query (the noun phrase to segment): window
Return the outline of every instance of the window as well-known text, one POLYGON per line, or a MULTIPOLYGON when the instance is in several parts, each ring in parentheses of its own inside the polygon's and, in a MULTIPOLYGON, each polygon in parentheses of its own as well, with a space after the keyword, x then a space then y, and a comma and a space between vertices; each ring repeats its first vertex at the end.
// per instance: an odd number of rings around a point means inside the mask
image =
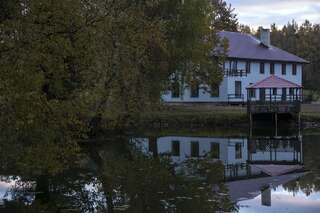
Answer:
POLYGON ((172 97, 173 98, 179 98, 180 96, 180 85, 177 81, 173 83, 172 86, 172 95, 171 93, 172 97))
POLYGON ((211 86, 211 97, 219 97, 219 86, 211 86))
POLYGON ((286 75, 286 64, 282 64, 282 75, 286 75))
POLYGON ((237 98, 241 98, 242 94, 242 82, 240 81, 235 81, 235 97, 237 98))
POLYGON ((249 88, 249 98, 256 98, 256 89, 251 88, 250 90, 249 88))
POLYGON ((220 157, 220 144, 218 143, 211 143, 211 147, 210 154, 211 158, 215 159, 219 159, 220 157))
POLYGON ((178 141, 172 141, 172 145, 171 143, 172 147, 172 155, 175 156, 180 156, 180 142, 178 141))
POLYGON ((246 71, 248 74, 251 73, 251 64, 248 60, 246 63, 246 71))
POLYGON ((191 142, 191 157, 199 157, 199 142, 191 142))
POLYGON ((264 68, 265 68, 264 64, 262 61, 260 64, 260 74, 264 74, 265 72, 264 68))
POLYGON ((234 70, 233 71, 237 70, 237 61, 231 61, 230 64, 230 70, 234 70))
POLYGON ((297 75, 297 66, 298 65, 294 64, 292 66, 292 75, 297 75))
POLYGON ((242 157, 242 144, 240 143, 236 143, 235 146, 235 158, 237 159, 241 159, 242 157))
POLYGON ((274 75, 275 73, 275 64, 274 63, 270 63, 270 75, 274 75))
POLYGON ((199 96, 199 87, 198 83, 194 82, 193 84, 192 82, 191 89, 191 98, 198 98, 199 96))
POLYGON ((277 95, 277 89, 275 88, 273 88, 273 90, 272 94, 275 96, 277 95))

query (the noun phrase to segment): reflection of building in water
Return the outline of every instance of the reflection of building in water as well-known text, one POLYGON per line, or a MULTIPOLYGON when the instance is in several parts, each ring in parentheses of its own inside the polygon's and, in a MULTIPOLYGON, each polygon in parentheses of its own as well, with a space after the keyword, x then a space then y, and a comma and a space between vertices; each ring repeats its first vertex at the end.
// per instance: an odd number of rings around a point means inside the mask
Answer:
POLYGON ((182 164, 188 159, 193 158, 202 158, 206 157, 219 160, 225 165, 225 178, 235 178, 244 177, 252 175, 258 175, 262 173, 262 170, 252 169, 249 164, 258 163, 283 162, 288 163, 302 163, 302 142, 297 138, 257 138, 249 140, 246 138, 230 138, 190 137, 168 136, 156 138, 155 137, 135 139, 135 144, 146 153, 150 153, 154 156, 161 155, 170 155, 173 162, 178 166, 182 164))
POLYGON ((302 141, 300 137, 282 137, 268 138, 254 138, 250 140, 249 147, 249 161, 252 163, 271 163, 269 162, 276 163, 292 163, 296 164, 299 163, 303 163, 302 152, 302 141))
POLYGON ((261 193, 261 205, 266 206, 271 206, 271 188, 268 188, 264 190, 261 193))
POLYGON ((170 155, 173 162, 178 165, 191 158, 202 158, 206 157, 222 161, 225 166, 225 171, 226 177, 243 176, 248 175, 248 168, 247 164, 248 156, 248 148, 247 146, 248 142, 246 138, 220 138, 198 137, 190 137, 169 136, 167 137, 135 139, 137 145, 145 152, 154 154, 152 155, 163 155, 167 154, 170 155))

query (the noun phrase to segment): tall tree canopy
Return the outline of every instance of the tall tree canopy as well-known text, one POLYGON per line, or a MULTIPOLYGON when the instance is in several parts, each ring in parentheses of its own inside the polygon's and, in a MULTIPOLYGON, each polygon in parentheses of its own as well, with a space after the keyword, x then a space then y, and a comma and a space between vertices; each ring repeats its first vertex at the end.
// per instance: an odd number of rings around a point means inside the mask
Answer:
POLYGON ((275 24, 271 25, 271 40, 274 45, 290 52, 308 60, 311 63, 304 67, 304 73, 303 79, 305 88, 315 90, 320 90, 318 79, 320 77, 320 73, 318 68, 320 65, 320 55, 319 51, 320 45, 320 24, 312 24, 307 19, 304 23, 299 26, 295 21, 284 26, 282 29, 278 29, 275 24))
POLYGON ((1 1, 0 34, 1 129, 14 139, 62 141, 81 138, 102 119, 108 120, 108 127, 122 126, 126 124, 141 112, 155 107, 160 101, 161 91, 167 89, 170 75, 177 74, 187 81, 194 80, 195 76, 199 76, 197 80, 207 84, 219 84, 221 77, 219 65, 223 59, 213 58, 213 50, 226 48, 226 43, 220 41, 216 35, 217 30, 221 30, 225 24, 227 29, 237 21, 229 6, 222 1, 192 0, 185 0, 183 4, 178 0, 160 0, 156 1, 136 0, 76 0, 58 1, 36 0, 1 1))

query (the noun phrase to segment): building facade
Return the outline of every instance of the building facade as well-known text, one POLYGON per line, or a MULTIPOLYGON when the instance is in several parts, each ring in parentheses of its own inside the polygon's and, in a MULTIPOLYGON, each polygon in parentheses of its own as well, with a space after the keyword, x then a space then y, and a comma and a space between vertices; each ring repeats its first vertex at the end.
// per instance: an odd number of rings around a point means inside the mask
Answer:
POLYGON ((261 29, 261 34, 260 39, 255 38, 254 36, 242 33, 224 31, 219 33, 220 38, 227 38, 229 42, 228 57, 223 66, 224 76, 219 88, 212 88, 206 85, 199 85, 191 87, 187 85, 174 85, 171 90, 165 92, 162 97, 163 101, 169 103, 198 103, 225 102, 231 103, 236 102, 245 102, 249 97, 257 100, 263 96, 302 96, 302 91, 297 91, 292 88, 281 88, 269 90, 261 89, 251 89, 250 92, 247 91, 248 87, 266 79, 271 76, 275 76, 283 80, 302 87, 302 79, 303 65, 309 62, 305 60, 271 45, 270 40, 270 30, 261 29))

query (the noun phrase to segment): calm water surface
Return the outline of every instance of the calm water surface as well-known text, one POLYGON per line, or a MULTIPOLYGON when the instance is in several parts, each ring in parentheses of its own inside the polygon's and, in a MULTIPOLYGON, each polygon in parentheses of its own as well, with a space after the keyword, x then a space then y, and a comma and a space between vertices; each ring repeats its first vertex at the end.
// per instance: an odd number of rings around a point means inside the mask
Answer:
POLYGON ((213 212, 217 211, 238 212, 320 212, 320 130, 309 130, 301 133, 297 131, 281 131, 277 136, 265 130, 256 130, 251 137, 244 130, 220 131, 197 130, 199 131, 178 131, 146 133, 128 137, 120 136, 109 139, 90 142, 79 145, 73 144, 31 144, 1 144, 0 190, 0 212, 213 212), (271 177, 266 165, 275 165, 282 170, 292 168, 280 177, 271 177))

